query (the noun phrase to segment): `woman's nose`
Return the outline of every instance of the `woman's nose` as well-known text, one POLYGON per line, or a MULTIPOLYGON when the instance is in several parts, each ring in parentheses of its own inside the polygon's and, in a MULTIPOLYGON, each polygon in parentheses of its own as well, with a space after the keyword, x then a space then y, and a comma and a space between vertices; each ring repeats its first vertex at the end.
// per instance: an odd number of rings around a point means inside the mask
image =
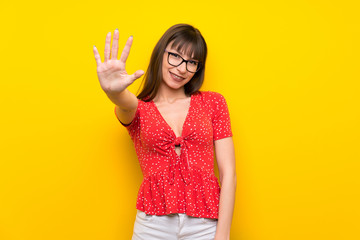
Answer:
POLYGON ((186 72, 187 71, 186 66, 186 62, 184 62, 180 64, 177 68, 179 71, 180 72, 186 72))

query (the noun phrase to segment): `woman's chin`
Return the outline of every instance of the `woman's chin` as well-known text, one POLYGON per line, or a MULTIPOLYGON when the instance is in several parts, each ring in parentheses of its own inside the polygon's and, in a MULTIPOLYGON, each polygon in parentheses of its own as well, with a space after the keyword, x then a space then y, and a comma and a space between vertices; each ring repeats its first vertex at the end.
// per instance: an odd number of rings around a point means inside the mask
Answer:
POLYGON ((177 81, 170 79, 165 79, 167 80, 163 80, 163 84, 165 85, 169 88, 174 89, 179 89, 184 87, 185 83, 185 81, 177 81))

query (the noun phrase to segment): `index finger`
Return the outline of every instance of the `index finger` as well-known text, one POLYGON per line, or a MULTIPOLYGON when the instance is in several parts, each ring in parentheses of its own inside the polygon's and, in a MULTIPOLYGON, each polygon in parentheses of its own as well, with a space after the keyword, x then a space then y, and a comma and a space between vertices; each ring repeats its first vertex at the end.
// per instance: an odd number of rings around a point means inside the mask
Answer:
POLYGON ((133 36, 130 36, 128 39, 124 48, 121 55, 120 60, 122 62, 125 64, 127 59, 130 52, 131 47, 133 40, 133 36))

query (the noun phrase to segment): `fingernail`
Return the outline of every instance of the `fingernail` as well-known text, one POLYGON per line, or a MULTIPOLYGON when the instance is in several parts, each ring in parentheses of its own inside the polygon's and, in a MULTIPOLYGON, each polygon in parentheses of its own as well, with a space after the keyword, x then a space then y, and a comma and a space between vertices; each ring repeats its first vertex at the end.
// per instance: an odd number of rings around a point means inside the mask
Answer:
POLYGON ((116 28, 115 31, 118 31, 118 28, 116 28))
POLYGON ((95 47, 97 46, 93 45, 94 48, 97 48, 95 47))
POLYGON ((133 35, 129 36, 133 38, 133 35))

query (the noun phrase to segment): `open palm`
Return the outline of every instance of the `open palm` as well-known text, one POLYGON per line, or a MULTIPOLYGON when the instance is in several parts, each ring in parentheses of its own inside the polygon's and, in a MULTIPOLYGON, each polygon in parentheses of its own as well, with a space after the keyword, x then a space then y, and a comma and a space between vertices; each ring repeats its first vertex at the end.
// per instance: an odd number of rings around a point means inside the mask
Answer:
POLYGON ((117 61, 118 51, 119 31, 115 29, 111 51, 111 59, 110 56, 110 52, 111 32, 107 33, 104 52, 104 62, 101 62, 100 56, 96 47, 93 48, 93 50, 97 66, 97 73, 100 84, 103 90, 107 93, 112 93, 121 92, 134 82, 137 78, 141 77, 144 73, 144 71, 140 70, 131 75, 128 74, 125 68, 128 55, 129 55, 133 39, 133 36, 129 37, 123 50, 119 61, 118 59, 117 61))

